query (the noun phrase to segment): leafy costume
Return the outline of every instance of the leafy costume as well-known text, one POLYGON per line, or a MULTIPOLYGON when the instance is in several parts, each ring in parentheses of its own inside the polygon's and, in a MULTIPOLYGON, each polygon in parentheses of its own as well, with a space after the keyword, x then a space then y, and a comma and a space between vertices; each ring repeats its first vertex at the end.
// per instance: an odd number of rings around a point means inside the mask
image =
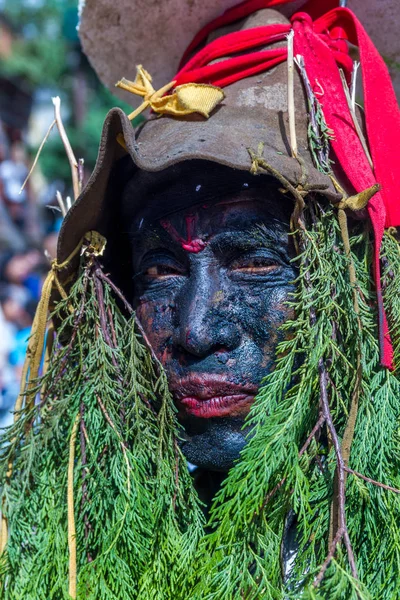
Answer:
POLYGON ((396 233, 400 211, 395 183, 396 149, 400 119, 387 71, 359 23, 348 9, 334 9, 323 16, 313 1, 289 23, 277 12, 259 9, 278 3, 251 0, 234 7, 196 37, 173 84, 157 94, 146 71, 139 67, 136 82, 122 81, 121 85, 145 98, 141 109, 150 106, 164 117, 153 116, 136 135, 124 113, 115 108, 107 117, 96 171, 64 221, 57 258, 47 279, 33 327, 14 424, 5 434, 2 452, 2 526, 1 597, 7 599, 75 598, 104 599, 284 599, 394 599, 400 597, 399 383, 394 365, 399 363, 400 251, 396 233), (215 498, 207 524, 179 446, 179 428, 166 378, 131 307, 103 265, 116 251, 110 226, 115 167, 126 152, 139 170, 158 171, 178 161, 200 158, 275 177, 294 202, 292 232, 297 250, 298 279, 290 301, 295 317, 284 324, 285 340, 278 345, 275 370, 264 379, 247 420, 253 433, 215 498), (365 132, 353 109, 348 88, 352 68, 342 34, 359 43, 364 60, 365 132), (285 572, 281 570, 289 522, 296 522, 296 552, 285 572), (283 81, 294 103, 284 118, 285 137, 276 123, 287 98, 276 91, 283 81), (284 63, 293 43, 298 67, 292 84, 284 63), (212 30, 231 23, 234 30, 197 49, 212 30), (248 104, 256 86, 276 90, 260 103, 248 104), (376 120, 376 77, 385 93, 385 104, 376 120), (237 129, 225 132, 222 126, 236 117, 237 129), (171 131, 176 134, 176 147, 169 147, 171 131), (293 29, 292 43, 284 38, 293 29))

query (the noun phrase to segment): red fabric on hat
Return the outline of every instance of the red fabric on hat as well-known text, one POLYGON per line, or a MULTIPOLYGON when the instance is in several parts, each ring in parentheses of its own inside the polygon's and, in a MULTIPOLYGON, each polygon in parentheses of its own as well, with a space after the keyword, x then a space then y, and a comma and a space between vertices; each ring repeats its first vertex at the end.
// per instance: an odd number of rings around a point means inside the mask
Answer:
MULTIPOLYGON (((187 61, 189 56, 206 40, 210 33, 221 27, 225 26, 244 18, 259 10, 293 2, 295 0, 246 0, 227 10, 220 16, 209 23, 200 30, 185 51, 179 65, 179 72, 187 61)), ((339 5, 339 0, 309 0, 302 10, 308 13, 315 19, 339 5)))
POLYGON ((385 227, 400 226, 400 191, 395 179, 400 166, 398 156, 398 147, 400 131, 400 111, 387 67, 361 24, 353 13, 348 8, 339 8, 325 15, 314 23, 314 31, 318 33, 334 26, 340 26, 345 30, 351 43, 359 47, 363 78, 364 100, 367 133, 376 179, 382 186, 382 195, 386 211, 385 227))
POLYGON ((196 54, 179 70, 178 75, 205 65, 217 59, 233 53, 240 52, 278 41, 282 41, 289 32, 292 27, 288 24, 275 24, 236 32, 225 35, 211 42, 196 54))
POLYGON ((320 99, 326 123, 334 132, 334 138, 331 142, 335 155, 355 190, 359 192, 379 182, 383 190, 376 194, 367 205, 375 236, 375 277, 379 315, 382 365, 392 368, 393 354, 382 298, 380 276, 380 248, 388 212, 391 216, 390 224, 400 225, 400 198, 394 179, 399 163, 397 156, 396 147, 400 134, 400 117, 389 75, 383 61, 362 27, 352 12, 345 8, 332 11, 313 24, 312 19, 305 13, 296 14, 292 19, 294 31, 294 51, 304 57, 307 73, 312 87, 319 88, 321 84, 325 93, 320 99), (374 167, 373 173, 354 126, 348 106, 338 68, 331 50, 318 33, 338 24, 344 26, 351 42, 359 44, 363 75, 367 131, 374 167))
POLYGON ((225 60, 221 63, 217 63, 182 73, 178 73, 175 79, 177 85, 193 82, 202 83, 211 83, 220 87, 224 87, 242 79, 270 69, 283 62, 287 59, 287 48, 280 48, 278 49, 266 50, 232 58, 225 60))
MULTIPOLYGON (((383 304, 380 277, 380 247, 385 226, 400 226, 400 193, 397 188, 395 177, 398 169, 397 144, 400 137, 400 113, 387 68, 359 21, 349 9, 338 8, 339 0, 309 0, 301 12, 292 17, 295 53, 304 56, 306 70, 312 86, 319 91, 323 89, 323 96, 318 94, 327 124, 334 132, 332 147, 338 161, 356 191, 362 191, 378 181, 383 189, 368 203, 368 211, 375 234, 375 275, 379 320, 379 331, 382 365, 392 368, 393 353, 383 304), (348 53, 347 40, 359 47, 363 78, 367 138, 370 148, 374 169, 370 167, 353 123, 342 84, 339 68, 343 69, 346 79, 350 81, 353 63, 348 53)), ((182 61, 183 66, 176 77, 177 85, 192 82, 210 83, 223 87, 249 76, 269 69, 287 59, 287 47, 251 52, 252 49, 282 40, 291 27, 277 24, 235 32, 218 38, 197 53, 185 64, 186 59, 206 38, 214 30, 243 18, 258 10, 288 3, 293 0, 245 0, 202 29, 188 48, 182 61), (210 64, 219 57, 226 60, 210 64), (231 55, 248 50, 248 54, 231 55)))
POLYGON ((218 17, 209 23, 198 32, 184 53, 179 66, 180 71, 188 58, 196 49, 200 44, 206 40, 210 33, 219 28, 244 18, 253 13, 264 8, 271 8, 274 6, 286 4, 294 1, 292 0, 244 0, 243 2, 227 10, 219 17, 218 17))

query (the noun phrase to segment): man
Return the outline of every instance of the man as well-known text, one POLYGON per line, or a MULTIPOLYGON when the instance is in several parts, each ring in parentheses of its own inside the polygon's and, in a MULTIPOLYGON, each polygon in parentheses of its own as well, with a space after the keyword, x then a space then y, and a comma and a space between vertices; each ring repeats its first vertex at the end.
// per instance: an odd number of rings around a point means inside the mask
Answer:
POLYGON ((398 279, 400 274, 397 242, 391 230, 381 243, 384 211, 392 212, 386 223, 397 225, 397 203, 383 200, 390 189, 394 156, 387 128, 384 148, 377 134, 389 121, 396 132, 400 119, 386 71, 351 12, 333 11, 313 24, 307 12, 292 19, 299 71, 293 77, 285 62, 289 22, 279 13, 245 2, 229 11, 196 38, 172 84, 157 94, 146 71, 139 66, 136 82, 122 80, 120 86, 145 98, 133 116, 150 105, 155 113, 136 133, 121 110, 111 110, 105 124, 98 164, 84 192, 65 219, 55 263, 38 312, 35 332, 43 331, 43 317, 52 286, 58 335, 47 374, 40 382, 41 403, 33 405, 41 351, 36 335, 28 353, 30 376, 24 388, 26 404, 10 436, 12 443, 6 451, 9 484, 5 485, 4 508, 10 529, 3 564, 9 569, 4 581, 4 597, 35 597, 110 598, 397 598, 399 565, 397 424, 399 415, 397 377, 389 368, 397 355, 398 279), (366 70, 367 135, 375 165, 372 173, 361 127, 349 105, 337 65, 349 76, 352 66, 343 39, 343 26, 375 62, 388 97, 377 128, 371 117, 370 73, 366 70), (211 506, 205 525, 196 492, 211 506), (181 453, 199 469, 190 481, 181 453), (384 305, 382 301, 379 251, 383 256, 384 305), (134 308, 137 334, 128 318, 134 308), (23 502, 14 500, 30 489, 23 502))

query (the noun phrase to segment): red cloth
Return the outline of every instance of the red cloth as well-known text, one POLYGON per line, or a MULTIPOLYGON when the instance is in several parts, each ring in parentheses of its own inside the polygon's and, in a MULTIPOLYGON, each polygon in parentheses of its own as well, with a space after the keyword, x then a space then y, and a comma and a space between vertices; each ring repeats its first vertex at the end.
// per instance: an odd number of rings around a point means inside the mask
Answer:
POLYGON ((264 8, 272 8, 273 6, 285 4, 292 2, 294 0, 244 0, 243 2, 226 11, 219 17, 210 22, 198 32, 186 50, 180 62, 179 69, 181 69, 186 62, 188 58, 204 40, 206 40, 210 33, 219 28, 227 25, 244 18, 257 11, 264 8))
MULTIPOLYGON (((319 97, 327 124, 334 132, 332 147, 337 159, 350 182, 358 193, 378 182, 381 186, 381 192, 375 195, 368 205, 368 212, 373 226, 375 238, 375 277, 379 317, 379 330, 382 364, 392 369, 393 355, 382 298, 380 275, 380 250, 384 227, 400 226, 400 192, 394 178, 399 166, 397 146, 400 135, 400 113, 388 71, 382 59, 361 24, 349 9, 338 7, 339 0, 309 0, 301 12, 292 17, 292 26, 294 30, 294 52, 304 57, 306 71, 312 86, 320 92, 321 86, 325 94, 319 97), (373 162, 373 170, 370 166, 354 127, 338 69, 342 68, 349 82, 354 64, 348 54, 347 40, 359 47, 363 79, 367 139, 373 162)), ((188 59, 213 30, 243 18, 260 9, 288 3, 294 0, 245 0, 210 23, 199 32, 184 54, 179 72, 176 77, 177 85, 190 82, 204 82, 224 87, 236 81, 271 68, 287 59, 287 47, 257 51, 258 47, 282 40, 292 27, 277 24, 240 31, 219 37, 188 59), (213 64, 209 63, 220 58, 226 59, 213 64), (240 51, 241 56, 231 56, 240 51)))
POLYGON ((375 234, 375 276, 380 326, 379 330, 382 364, 387 367, 392 368, 393 355, 383 303, 381 289, 379 255, 385 224, 390 211, 397 219, 388 221, 390 225, 400 225, 400 204, 399 192, 394 183, 394 175, 399 163, 395 148, 396 139, 400 132, 400 117, 389 75, 383 61, 362 27, 349 9, 339 8, 332 11, 314 23, 309 15, 305 13, 296 14, 292 19, 294 31, 294 52, 303 55, 311 86, 316 89, 323 88, 324 94, 319 97, 327 124, 335 133, 331 144, 337 159, 356 191, 362 191, 378 182, 382 185, 382 191, 374 196, 368 204, 368 210, 375 234), (336 24, 342 25, 352 43, 359 43, 364 85, 366 126, 374 167, 374 173, 371 168, 355 129, 348 106, 338 68, 333 54, 319 33, 336 24), (388 102, 389 111, 382 107, 388 102), (369 63, 364 59, 367 54, 369 63))

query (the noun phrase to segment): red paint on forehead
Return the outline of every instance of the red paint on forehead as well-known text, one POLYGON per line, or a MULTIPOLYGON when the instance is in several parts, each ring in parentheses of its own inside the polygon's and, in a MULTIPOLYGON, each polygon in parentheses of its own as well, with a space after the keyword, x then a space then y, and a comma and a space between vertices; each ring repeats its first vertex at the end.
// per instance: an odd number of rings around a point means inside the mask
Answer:
POLYGON ((193 234, 195 223, 196 217, 193 215, 189 215, 185 217, 186 227, 186 239, 182 238, 169 220, 164 219, 160 221, 163 228, 170 234, 172 238, 182 246, 182 248, 188 252, 194 253, 198 253, 202 251, 206 246, 206 242, 198 238, 193 239, 193 234))

